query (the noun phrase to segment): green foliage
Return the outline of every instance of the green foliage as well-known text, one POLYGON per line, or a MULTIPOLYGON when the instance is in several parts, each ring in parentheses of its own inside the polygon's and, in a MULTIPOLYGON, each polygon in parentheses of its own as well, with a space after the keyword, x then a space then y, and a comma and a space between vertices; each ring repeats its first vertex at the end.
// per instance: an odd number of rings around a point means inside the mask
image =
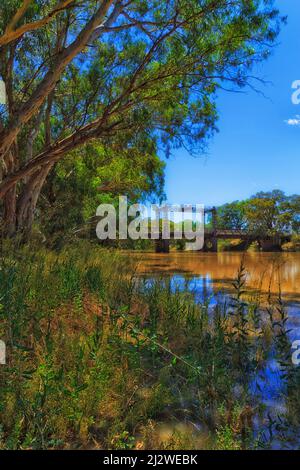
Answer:
POLYGON ((295 195, 287 196, 281 191, 276 190, 269 192, 260 192, 248 199, 243 201, 237 201, 221 206, 218 210, 218 225, 220 228, 238 230, 245 230, 258 235, 268 235, 273 236, 277 234, 290 233, 299 233, 300 203, 299 196, 295 195))
POLYGON ((234 202, 225 204, 218 209, 218 226, 224 229, 243 230, 246 226, 247 222, 245 216, 245 202, 234 201, 234 202))
POLYGON ((39 219, 43 233, 49 238, 61 235, 65 237, 81 229, 96 212, 98 205, 102 203, 109 203, 117 207, 119 194, 128 196, 130 202, 134 203, 146 199, 154 200, 163 198, 164 165, 154 153, 147 153, 147 143, 143 142, 143 146, 126 151, 109 149, 104 149, 100 144, 87 146, 83 151, 74 153, 57 165, 51 174, 43 190, 39 206, 39 219))

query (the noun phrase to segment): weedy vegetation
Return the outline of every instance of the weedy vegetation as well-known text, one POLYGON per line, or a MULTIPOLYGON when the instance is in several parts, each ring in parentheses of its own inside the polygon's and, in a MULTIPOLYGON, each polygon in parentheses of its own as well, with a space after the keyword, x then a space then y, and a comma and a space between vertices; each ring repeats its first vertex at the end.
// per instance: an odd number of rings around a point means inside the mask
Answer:
POLYGON ((41 249, 3 247, 0 268, 0 336, 7 344, 7 364, 0 367, 0 449, 144 449, 237 449, 269 447, 293 445, 299 424, 299 369, 291 364, 288 321, 282 300, 269 301, 267 309, 261 309, 259 295, 246 300, 245 267, 241 266, 234 284, 234 294, 211 308, 209 301, 197 304, 190 287, 178 288, 167 278, 143 278, 137 275, 136 258, 115 250, 103 249, 80 242, 57 253, 41 249), (277 361, 281 384, 280 394, 285 405, 284 414, 270 412, 265 402, 264 388, 267 384, 266 368, 270 359, 277 361))

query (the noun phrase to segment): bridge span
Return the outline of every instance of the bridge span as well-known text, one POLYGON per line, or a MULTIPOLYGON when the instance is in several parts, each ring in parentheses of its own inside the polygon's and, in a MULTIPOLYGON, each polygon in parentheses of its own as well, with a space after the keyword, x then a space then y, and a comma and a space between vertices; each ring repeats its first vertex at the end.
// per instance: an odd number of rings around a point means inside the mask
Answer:
MULTIPOLYGON (((201 251, 208 252, 218 252, 218 240, 240 240, 244 242, 246 249, 252 242, 257 242, 262 251, 279 251, 283 243, 289 242, 291 239, 291 234, 286 234, 270 235, 257 233, 253 233, 243 230, 231 230, 219 229, 205 229, 204 234, 204 245, 201 251)), ((170 249, 170 242, 177 241, 174 237, 174 232, 170 231, 170 239, 164 239, 162 233, 159 234, 159 239, 154 240, 156 253, 168 253, 170 249)), ((191 238, 185 238, 183 233, 182 239, 191 241, 191 238)))

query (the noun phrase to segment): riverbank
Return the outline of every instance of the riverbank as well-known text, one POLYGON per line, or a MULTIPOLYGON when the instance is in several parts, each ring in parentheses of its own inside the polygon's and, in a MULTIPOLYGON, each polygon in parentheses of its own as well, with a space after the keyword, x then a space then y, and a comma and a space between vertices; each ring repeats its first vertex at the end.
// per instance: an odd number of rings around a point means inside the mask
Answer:
MULTIPOLYGON (((223 252, 223 251, 228 252, 246 252, 244 251, 251 252, 264 252, 260 248, 257 242, 252 243, 249 247, 248 241, 238 240, 220 240, 218 243, 218 251, 223 252)), ((277 251, 288 252, 300 252, 300 235, 293 234, 289 242, 283 243, 281 247, 278 247, 277 251)))
POLYGON ((234 292, 230 304, 217 303, 211 315, 207 301, 197 302, 188 285, 176 289, 169 279, 138 276, 137 260, 133 256, 81 243, 57 253, 38 249, 6 250, 1 262, 0 277, 1 328, 0 336, 7 346, 7 364, 0 367, 0 407, 1 424, 0 445, 1 449, 55 448, 134 449, 234 449, 272 447, 272 426, 278 425, 280 416, 272 416, 273 424, 266 417, 266 405, 260 391, 260 381, 271 356, 283 364, 288 391, 278 390, 285 403, 285 418, 289 423, 289 434, 283 432, 280 441, 282 445, 290 445, 291 431, 296 435, 299 423, 291 418, 299 415, 298 376, 288 360, 291 351, 286 329, 286 312, 280 298, 269 306, 269 317, 260 315, 259 296, 246 304, 244 300, 246 274, 241 266, 234 282, 234 292))

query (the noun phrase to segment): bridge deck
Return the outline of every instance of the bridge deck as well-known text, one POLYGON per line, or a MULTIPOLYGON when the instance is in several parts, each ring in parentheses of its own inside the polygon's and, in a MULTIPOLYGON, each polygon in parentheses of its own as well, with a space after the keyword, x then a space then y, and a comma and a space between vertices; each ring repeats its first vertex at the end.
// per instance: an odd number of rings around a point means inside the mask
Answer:
MULTIPOLYGON (((232 230, 218 229, 214 230, 210 229, 205 229, 204 234, 205 238, 228 239, 254 240, 256 240, 260 238, 268 240, 276 238, 280 240, 289 240, 292 236, 289 234, 279 234, 274 236, 270 235, 256 233, 243 230, 232 230)), ((171 230, 168 236, 167 232, 164 238, 161 230, 158 237, 156 232, 156 237, 160 239, 165 238, 176 239, 181 238, 185 239, 191 239, 195 237, 195 231, 185 233, 184 231, 180 237, 180 232, 175 232, 171 230)))

